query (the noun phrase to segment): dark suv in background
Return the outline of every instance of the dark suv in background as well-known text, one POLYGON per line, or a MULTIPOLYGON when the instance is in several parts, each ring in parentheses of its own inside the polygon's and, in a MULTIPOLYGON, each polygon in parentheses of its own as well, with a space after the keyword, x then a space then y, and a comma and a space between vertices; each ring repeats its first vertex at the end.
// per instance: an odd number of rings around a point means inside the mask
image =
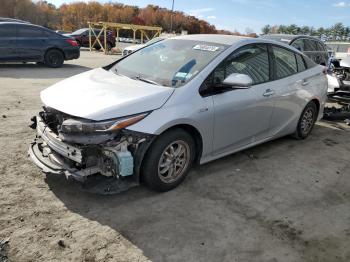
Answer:
POLYGON ((315 63, 326 66, 328 63, 329 56, 327 47, 323 42, 316 38, 308 36, 300 35, 275 34, 269 34, 267 35, 263 35, 262 38, 269 39, 284 43, 292 46, 302 52, 307 56, 312 59, 315 63))
MULTIPOLYGON (((87 28, 81 28, 83 29, 79 29, 74 32, 70 34, 63 34, 66 36, 74 38, 80 46, 85 47, 89 47, 89 29, 87 28)), ((116 46, 116 40, 115 36, 113 32, 108 30, 107 33, 107 50, 111 50, 112 48, 116 46)), ((104 44, 104 34, 102 33, 99 38, 100 41, 103 46, 104 44)), ((94 47, 97 50, 102 49, 97 41, 94 47)), ((93 33, 91 33, 91 37, 92 43, 93 44, 96 39, 96 38, 93 33)), ((101 31, 100 29, 93 29, 97 37, 101 31)))
POLYGON ((77 59, 80 55, 80 48, 75 40, 58 34, 53 31, 43 27, 31 24, 14 22, 0 22, 0 62, 40 62, 46 64, 47 66, 56 68, 62 66, 65 60, 77 59))

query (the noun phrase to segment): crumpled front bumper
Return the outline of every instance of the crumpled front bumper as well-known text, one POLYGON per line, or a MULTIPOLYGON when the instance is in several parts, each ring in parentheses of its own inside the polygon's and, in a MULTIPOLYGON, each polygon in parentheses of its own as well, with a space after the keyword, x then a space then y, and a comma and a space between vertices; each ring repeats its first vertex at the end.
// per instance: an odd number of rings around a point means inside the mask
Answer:
POLYGON ((84 181, 87 176, 100 172, 98 167, 82 169, 75 168, 67 165, 66 160, 70 161, 77 164, 82 164, 83 158, 83 154, 82 149, 72 145, 63 142, 43 121, 40 116, 36 116, 36 121, 37 125, 36 129, 37 133, 36 137, 29 147, 28 154, 32 160, 44 173, 61 174, 66 176, 67 178, 72 177, 77 180, 84 181))

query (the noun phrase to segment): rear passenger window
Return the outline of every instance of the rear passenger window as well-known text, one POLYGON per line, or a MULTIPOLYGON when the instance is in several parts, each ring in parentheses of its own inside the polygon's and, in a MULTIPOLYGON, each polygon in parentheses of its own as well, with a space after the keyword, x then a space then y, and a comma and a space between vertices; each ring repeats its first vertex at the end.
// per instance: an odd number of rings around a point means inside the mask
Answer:
POLYGON ((308 39, 304 39, 305 51, 314 51, 318 50, 315 48, 317 48, 316 46, 316 42, 308 39))
POLYGON ((297 67, 296 58, 294 52, 288 50, 284 48, 276 47, 278 46, 273 46, 273 53, 275 58, 276 66, 276 75, 277 79, 280 79, 297 73, 298 71, 297 67))
POLYGON ((26 26, 20 25, 22 26, 18 26, 18 37, 29 37, 33 38, 40 37, 45 37, 45 35, 42 29, 40 28, 35 27, 31 26, 26 26))
POLYGON ((16 37, 16 25, 12 24, 9 24, 5 25, 1 25, 0 28, 0 38, 15 37, 16 37))
POLYGON ((296 55, 297 64, 298 72, 301 72, 306 70, 306 67, 303 59, 301 55, 297 54, 296 55))

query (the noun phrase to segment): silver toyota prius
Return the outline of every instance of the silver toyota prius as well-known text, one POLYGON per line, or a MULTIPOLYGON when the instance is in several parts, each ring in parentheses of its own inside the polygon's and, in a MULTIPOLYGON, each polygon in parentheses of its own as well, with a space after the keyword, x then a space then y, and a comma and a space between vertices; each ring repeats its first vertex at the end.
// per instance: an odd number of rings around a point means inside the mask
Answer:
POLYGON ((193 164, 202 164, 282 136, 292 135, 298 139, 305 139, 310 133, 316 121, 321 119, 326 100, 327 82, 324 67, 316 64, 293 47, 266 39, 257 39, 223 35, 187 35, 168 39, 145 47, 105 67, 92 70, 66 79, 42 91, 40 96, 45 109, 32 119, 37 134, 29 150, 30 157, 44 172, 64 175, 83 182, 91 176, 106 176, 127 188, 142 182, 152 189, 159 191, 171 190, 183 181, 193 164))

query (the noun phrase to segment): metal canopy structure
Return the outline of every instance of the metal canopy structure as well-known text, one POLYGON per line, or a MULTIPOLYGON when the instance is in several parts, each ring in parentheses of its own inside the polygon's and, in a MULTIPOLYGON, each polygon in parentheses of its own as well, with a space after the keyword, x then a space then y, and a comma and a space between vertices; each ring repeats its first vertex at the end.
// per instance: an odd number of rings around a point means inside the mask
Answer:
POLYGON ((109 22, 88 22, 89 28, 89 47, 91 52, 93 47, 98 43, 106 55, 108 53, 107 44, 107 30, 116 30, 116 38, 119 43, 119 30, 133 30, 133 43, 137 42, 136 41, 136 33, 139 31, 141 35, 141 43, 143 43, 145 38, 148 40, 152 39, 152 38, 160 36, 162 29, 161 27, 147 26, 130 24, 126 24, 109 22), (103 46, 99 38, 100 38, 103 33, 104 39, 104 44, 103 46), (97 35, 93 29, 102 29, 97 35))

